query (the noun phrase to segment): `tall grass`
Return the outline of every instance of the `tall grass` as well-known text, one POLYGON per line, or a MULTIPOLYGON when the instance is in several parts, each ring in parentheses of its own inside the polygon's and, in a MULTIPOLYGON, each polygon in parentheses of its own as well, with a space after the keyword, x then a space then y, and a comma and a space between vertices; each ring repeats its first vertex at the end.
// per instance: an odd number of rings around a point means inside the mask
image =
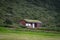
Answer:
POLYGON ((25 34, 34 35, 38 35, 51 36, 60 36, 60 33, 52 32, 48 32, 44 31, 46 32, 42 31, 39 31, 35 29, 30 29, 24 28, 26 29, 22 28, 19 28, 15 29, 11 28, 13 29, 2 27, 0 27, 0 33, 12 33, 16 34, 14 33, 19 34, 25 34))

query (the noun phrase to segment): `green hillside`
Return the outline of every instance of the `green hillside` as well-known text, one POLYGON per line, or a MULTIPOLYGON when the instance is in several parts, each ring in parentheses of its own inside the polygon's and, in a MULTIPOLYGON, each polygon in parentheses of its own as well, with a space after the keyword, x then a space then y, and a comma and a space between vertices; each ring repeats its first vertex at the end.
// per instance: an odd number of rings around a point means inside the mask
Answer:
POLYGON ((0 25, 6 24, 5 23, 7 19, 8 19, 7 23, 9 20, 9 24, 10 22, 14 23, 18 23, 19 20, 24 19, 34 19, 42 21, 44 27, 59 27, 60 25, 60 17, 59 19, 60 15, 59 12, 60 14, 60 0, 0 0, 0 25))

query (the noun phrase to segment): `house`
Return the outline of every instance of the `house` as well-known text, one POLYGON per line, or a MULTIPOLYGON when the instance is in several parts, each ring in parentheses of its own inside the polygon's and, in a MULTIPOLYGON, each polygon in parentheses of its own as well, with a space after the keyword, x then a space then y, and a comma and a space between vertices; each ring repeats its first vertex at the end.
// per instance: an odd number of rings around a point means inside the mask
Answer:
POLYGON ((20 22, 20 25, 26 26, 28 28, 38 28, 42 26, 42 22, 38 20, 36 20, 24 19, 25 20, 20 20, 19 24, 20 22))

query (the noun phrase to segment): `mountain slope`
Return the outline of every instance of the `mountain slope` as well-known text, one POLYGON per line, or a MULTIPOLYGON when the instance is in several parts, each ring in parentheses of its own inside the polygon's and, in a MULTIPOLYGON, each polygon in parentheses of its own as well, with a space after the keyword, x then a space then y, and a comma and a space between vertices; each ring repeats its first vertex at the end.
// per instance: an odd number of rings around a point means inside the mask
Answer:
POLYGON ((60 18, 59 20, 60 14, 59 15, 60 11, 59 13, 60 8, 59 3, 60 5, 59 1, 60 2, 59 0, 1 0, 0 3, 0 18, 1 22, 0 23, 2 23, 3 24, 6 19, 7 19, 11 20, 15 23, 21 19, 34 19, 39 20, 43 22, 43 26, 47 26, 51 27, 54 26, 52 27, 56 26, 60 26, 59 23, 60 25, 60 20, 59 22, 60 18), (57 10, 56 11, 56 9, 57 9, 57 10), (2 22, 2 20, 3 20, 3 21, 2 22))

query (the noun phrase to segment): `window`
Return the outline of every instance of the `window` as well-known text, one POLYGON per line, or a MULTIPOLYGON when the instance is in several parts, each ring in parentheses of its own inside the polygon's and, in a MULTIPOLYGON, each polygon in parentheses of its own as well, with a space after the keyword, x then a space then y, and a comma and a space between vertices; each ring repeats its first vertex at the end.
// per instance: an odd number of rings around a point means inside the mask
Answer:
POLYGON ((30 23, 26 23, 26 26, 31 26, 31 24, 30 23))
POLYGON ((29 26, 28 22, 27 24, 26 22, 26 26, 29 26))

